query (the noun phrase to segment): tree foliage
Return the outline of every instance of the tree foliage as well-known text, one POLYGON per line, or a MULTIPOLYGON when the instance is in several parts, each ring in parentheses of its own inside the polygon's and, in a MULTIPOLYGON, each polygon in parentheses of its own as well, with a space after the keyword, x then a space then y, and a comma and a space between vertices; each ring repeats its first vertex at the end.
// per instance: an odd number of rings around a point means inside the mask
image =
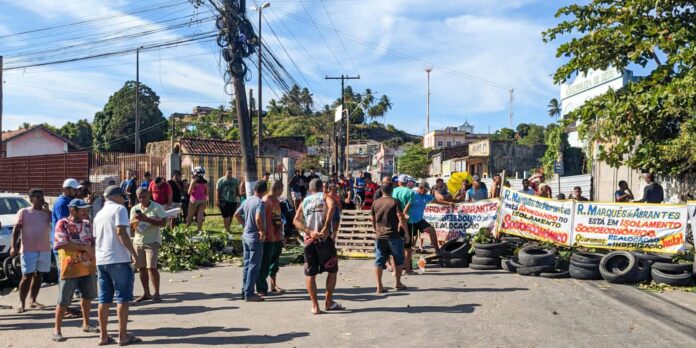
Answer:
MULTIPOLYGON (((114 151, 133 152, 135 148, 135 81, 127 81, 124 86, 110 97, 103 109, 95 114, 93 126, 94 151, 114 151)), ((139 91, 139 98, 141 152, 145 149, 147 143, 164 139, 168 123, 159 108, 159 98, 153 90, 141 83, 139 91)))
POLYGON ((523 123, 518 126, 518 134, 517 143, 521 145, 525 145, 529 146, 541 144, 544 144, 545 138, 545 132, 546 130, 544 126, 533 124, 525 124, 523 123), (520 130, 521 126, 524 133, 523 135, 520 130))
POLYGON ((70 140, 76 144, 82 149, 87 149, 91 148, 93 142, 93 138, 92 125, 85 119, 79 119, 76 123, 68 122, 58 129, 57 133, 66 138, 70 140))
POLYGON ((563 127, 556 124, 552 124, 547 127, 545 137, 545 142, 547 149, 542 159, 542 163, 545 173, 553 173, 554 162, 562 157, 564 165, 564 176, 575 175, 583 174, 583 163, 585 163, 585 158, 582 149, 575 147, 571 147, 568 141, 568 136, 563 127))
POLYGON ((514 141, 516 133, 515 130, 508 128, 503 128, 499 130, 498 130, 493 134, 491 135, 491 139, 497 141, 514 141))
POLYGON ((428 176, 429 172, 429 167, 428 150, 424 148, 421 143, 413 144, 408 146, 404 155, 397 158, 398 173, 404 173, 419 178, 424 178, 428 176))
POLYGON ((322 167, 320 163, 320 157, 318 156, 304 155, 300 160, 299 159, 295 165, 295 169, 300 170, 309 170, 313 169, 322 168, 322 167))
POLYGON ((612 90, 591 100, 567 115, 566 124, 577 121, 580 136, 587 141, 600 143, 598 158, 613 166, 625 165, 662 174, 681 174, 696 171, 693 155, 696 150, 693 130, 696 113, 696 4, 690 0, 635 0, 629 1, 607 0, 593 0, 589 4, 565 6, 558 10, 556 17, 564 16, 569 18, 543 33, 544 42, 556 40, 564 34, 574 37, 558 47, 557 56, 567 57, 568 61, 556 70, 554 77, 555 83, 561 83, 580 73, 586 73, 592 69, 616 68, 621 71, 633 65, 641 66, 648 71, 648 75, 617 90, 612 90))

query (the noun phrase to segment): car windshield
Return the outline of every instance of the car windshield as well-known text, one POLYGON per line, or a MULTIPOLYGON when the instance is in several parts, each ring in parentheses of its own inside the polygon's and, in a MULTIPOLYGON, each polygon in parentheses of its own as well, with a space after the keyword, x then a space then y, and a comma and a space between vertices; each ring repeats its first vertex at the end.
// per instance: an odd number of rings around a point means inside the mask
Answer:
POLYGON ((24 199, 17 197, 18 198, 10 197, 12 198, 6 197, 2 197, 0 200, 0 215, 9 215, 16 214, 20 209, 30 206, 24 199))

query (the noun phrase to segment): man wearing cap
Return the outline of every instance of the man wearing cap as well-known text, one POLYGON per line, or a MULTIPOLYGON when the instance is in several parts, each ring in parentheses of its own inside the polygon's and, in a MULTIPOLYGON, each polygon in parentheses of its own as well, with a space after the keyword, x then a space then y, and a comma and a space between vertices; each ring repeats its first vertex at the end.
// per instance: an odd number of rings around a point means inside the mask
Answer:
POLYGON ((482 186, 479 175, 474 175, 472 185, 466 192, 465 198, 465 202, 475 202, 481 200, 488 199, 488 193, 486 189, 482 186))
MULTIPOLYGON (((411 243, 415 245, 415 243, 421 233, 428 233, 430 239, 431 245, 434 249, 435 253, 439 253, 439 247, 435 230, 424 218, 424 212, 427 204, 437 199, 432 195, 428 194, 427 184, 425 181, 421 181, 416 191, 415 189, 408 221, 408 227, 410 234, 414 239, 411 243)), ((411 260, 407 258, 406 262, 411 262, 411 260)))
MULTIPOLYGON (((52 226, 50 238, 50 242, 52 245, 54 241, 55 227, 58 221, 69 216, 69 204, 76 196, 80 188, 77 180, 70 178, 64 181, 62 187, 62 194, 58 197, 54 203, 51 218, 51 226, 52 226)), ((68 314, 67 318, 79 318, 80 314, 80 311, 69 308, 67 310, 68 314)), ((59 259, 58 251, 54 249, 52 250, 56 260, 59 259)), ((60 265, 57 261, 57 269, 60 274, 60 265)))
POLYGON ((137 191, 139 203, 130 209, 130 220, 137 228, 135 232, 133 243, 135 248, 137 258, 142 267, 139 271, 141 283, 144 291, 143 295, 135 300, 136 303, 152 299, 155 304, 161 302, 160 293, 160 275, 158 271, 157 265, 159 249, 162 243, 160 228, 165 226, 167 214, 161 205, 151 200, 149 191, 141 187, 137 191), (151 296, 148 283, 151 279, 155 293, 151 296))
POLYGON ((99 329, 90 325, 90 307, 92 299, 97 298, 96 270, 94 240, 89 220, 89 210, 91 206, 81 199, 75 198, 69 204, 69 216, 58 221, 55 229, 54 244, 54 250, 58 251, 59 257, 56 262, 61 265, 61 272, 59 276, 59 292, 55 314, 55 323, 52 341, 61 342, 66 340, 61 331, 63 318, 66 310, 71 301, 74 291, 79 288, 81 296, 81 307, 83 315, 82 331, 86 333, 97 333, 99 329))
POLYGON ((99 289, 99 307, 100 345, 113 343, 113 339, 109 337, 107 327, 109 312, 112 303, 116 298, 119 332, 119 345, 125 345, 141 341, 140 339, 128 334, 127 330, 129 303, 133 298, 134 273, 130 263, 135 263, 135 268, 142 268, 137 259, 135 250, 129 235, 129 221, 128 212, 124 205, 126 198, 124 190, 117 186, 108 186, 104 193, 106 201, 104 206, 94 219, 95 250, 99 289))
MULTIPOLYGON (((393 190, 392 197, 397 200, 402 211, 406 218, 410 220, 410 211, 414 195, 414 191, 408 187, 408 175, 402 174, 398 178, 398 187, 393 190)), ((413 272, 412 265, 409 261, 411 258, 413 237, 410 233, 410 231, 406 231, 401 228, 400 232, 405 241, 404 247, 405 251, 405 261, 404 268, 407 274, 411 274, 413 272)))

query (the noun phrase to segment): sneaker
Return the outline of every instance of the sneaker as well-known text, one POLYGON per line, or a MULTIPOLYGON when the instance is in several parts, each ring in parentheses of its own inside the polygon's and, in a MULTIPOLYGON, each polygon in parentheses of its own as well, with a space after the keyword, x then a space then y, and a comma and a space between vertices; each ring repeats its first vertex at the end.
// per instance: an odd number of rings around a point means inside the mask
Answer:
POLYGON ((264 299, 256 295, 252 295, 245 298, 245 301, 248 302, 260 302, 264 301, 264 299))

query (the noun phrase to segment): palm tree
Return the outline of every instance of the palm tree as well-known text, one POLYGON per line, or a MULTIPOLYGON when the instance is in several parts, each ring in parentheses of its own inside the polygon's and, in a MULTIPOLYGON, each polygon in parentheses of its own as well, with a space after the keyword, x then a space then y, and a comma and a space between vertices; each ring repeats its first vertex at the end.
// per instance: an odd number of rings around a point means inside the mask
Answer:
POLYGON ((390 99, 387 95, 382 95, 378 103, 380 107, 380 115, 383 119, 383 124, 384 122, 386 113, 391 109, 393 105, 390 99))
POLYGON ((556 121, 558 121, 558 117, 560 116, 562 110, 561 109, 561 105, 557 99, 556 98, 552 98, 549 103, 548 106, 548 113, 549 117, 556 117, 556 121))

